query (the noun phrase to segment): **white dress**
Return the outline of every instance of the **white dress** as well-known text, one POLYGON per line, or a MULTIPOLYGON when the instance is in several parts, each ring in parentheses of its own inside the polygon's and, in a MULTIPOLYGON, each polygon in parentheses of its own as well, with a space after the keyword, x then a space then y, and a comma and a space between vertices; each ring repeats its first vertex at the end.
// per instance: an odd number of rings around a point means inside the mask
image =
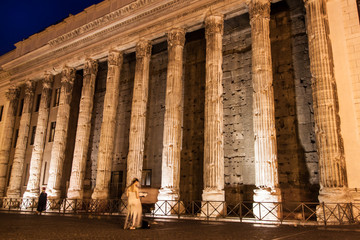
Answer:
POLYGON ((139 228, 141 227, 142 217, 142 207, 141 203, 140 198, 137 198, 137 189, 134 191, 129 191, 129 189, 127 190, 128 200, 128 209, 127 216, 125 222, 124 229, 128 229, 131 227, 139 228))

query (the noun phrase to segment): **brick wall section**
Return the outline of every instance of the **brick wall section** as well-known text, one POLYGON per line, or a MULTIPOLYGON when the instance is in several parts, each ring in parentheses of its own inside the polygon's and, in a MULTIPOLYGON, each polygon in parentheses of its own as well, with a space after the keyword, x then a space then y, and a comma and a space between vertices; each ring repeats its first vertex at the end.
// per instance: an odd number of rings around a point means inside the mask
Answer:
POLYGON ((275 113, 279 174, 279 181, 284 201, 316 201, 318 193, 318 161, 316 151, 312 102, 311 81, 311 76, 309 68, 309 59, 307 49, 307 38, 305 30, 305 26, 304 17, 302 9, 297 9, 290 11, 281 3, 272 5, 272 11, 270 25, 270 33, 272 54, 275 107, 275 113))
POLYGON ((204 113, 205 91, 205 48, 204 29, 191 33, 187 33, 186 38, 184 60, 185 64, 184 71, 184 102, 183 125, 183 137, 181 157, 181 164, 180 193, 181 199, 185 201, 194 200, 201 200, 201 196, 203 188, 203 167, 204 145, 204 113))
POLYGON ((86 165, 86 169, 84 185, 84 198, 90 198, 96 182, 96 176, 97 160, 98 150, 100 138, 100 133, 103 113, 103 109, 104 99, 106 88, 107 66, 107 62, 101 62, 98 66, 98 71, 95 84, 95 89, 93 107, 92 117, 91 124, 90 140, 86 165))
POLYGON ((252 105, 253 101, 252 96, 253 92, 251 70, 251 31, 249 23, 249 16, 247 14, 225 21, 224 25, 223 46, 223 58, 224 116, 224 164, 226 199, 228 201, 238 201, 242 199, 252 200, 252 189, 255 182, 254 155, 254 140, 252 110, 252 105))
POLYGON ((148 102, 146 122, 146 132, 145 139, 144 158, 143 169, 151 169, 152 173, 151 180, 151 187, 160 188, 161 186, 161 171, 162 157, 163 135, 164 124, 165 104, 166 83, 168 58, 167 43, 164 42, 157 45, 153 46, 151 59, 150 63, 149 82, 148 102))

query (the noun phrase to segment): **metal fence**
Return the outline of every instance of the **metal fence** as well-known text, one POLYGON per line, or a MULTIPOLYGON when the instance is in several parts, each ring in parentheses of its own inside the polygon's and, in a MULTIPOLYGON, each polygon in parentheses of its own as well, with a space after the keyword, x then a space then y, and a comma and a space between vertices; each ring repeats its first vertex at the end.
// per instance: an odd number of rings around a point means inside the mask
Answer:
MULTIPOLYGON (((182 201, 160 201, 153 204, 143 204, 143 211, 146 217, 158 217, 181 218, 215 220, 249 222, 274 223, 281 224, 316 224, 318 225, 360 223, 360 204, 346 203, 329 204, 310 202, 261 202, 245 201, 236 203, 193 201, 188 202, 182 201)), ((61 214, 80 214, 103 215, 125 215, 127 211, 127 202, 120 199, 102 200, 92 200, 48 199, 47 204, 46 213, 61 214)), ((37 206, 37 199, 21 198, 0 198, 0 212, 9 211, 35 213, 37 206)))

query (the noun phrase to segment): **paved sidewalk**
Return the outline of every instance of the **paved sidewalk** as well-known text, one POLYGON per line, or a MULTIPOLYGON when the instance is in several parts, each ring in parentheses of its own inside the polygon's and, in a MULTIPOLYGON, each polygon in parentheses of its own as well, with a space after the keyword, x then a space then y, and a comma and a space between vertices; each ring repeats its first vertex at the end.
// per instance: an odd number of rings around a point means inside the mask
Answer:
POLYGON ((86 215, 81 217, 77 216, 42 215, 42 216, 24 214, 4 213, 0 213, 0 239, 98 239, 170 239, 251 239, 262 240, 271 239, 278 240, 289 239, 294 240, 298 239, 315 240, 328 239, 355 240, 360 239, 360 225, 330 226, 326 227, 322 226, 289 226, 259 225, 247 223, 233 223, 181 220, 164 221, 157 220, 151 225, 151 229, 129 230, 122 229, 124 221, 124 217, 112 216, 108 216, 94 217, 90 218, 86 215))

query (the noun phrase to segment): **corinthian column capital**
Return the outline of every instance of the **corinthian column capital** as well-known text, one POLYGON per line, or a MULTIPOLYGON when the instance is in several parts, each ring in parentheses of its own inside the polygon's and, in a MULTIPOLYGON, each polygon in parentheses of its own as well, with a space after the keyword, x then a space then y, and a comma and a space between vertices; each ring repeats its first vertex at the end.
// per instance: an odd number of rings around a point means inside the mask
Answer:
POLYGON ((51 73, 45 72, 44 77, 43 83, 43 87, 44 89, 48 89, 52 88, 52 84, 54 80, 54 76, 51 73))
POLYGON ((88 60, 87 58, 85 63, 84 70, 84 76, 86 75, 97 74, 98 69, 98 65, 97 60, 94 60, 89 58, 88 60))
POLYGON ((260 17, 270 19, 270 7, 271 1, 269 0, 252 0, 247 2, 249 10, 250 20, 251 21, 256 18, 260 17))
POLYGON ((72 85, 74 83, 76 71, 74 68, 72 68, 65 66, 62 71, 62 75, 61 82, 62 84, 67 83, 71 84, 72 85))
POLYGON ((6 95, 5 93, 7 99, 10 101, 12 101, 18 98, 19 96, 19 88, 14 85, 13 85, 6 91, 6 95))
POLYGON ((175 29, 171 29, 169 33, 167 34, 168 38, 167 40, 168 44, 169 49, 170 48, 174 46, 184 46, 185 40, 185 30, 183 29, 177 28, 173 28, 175 29))
POLYGON ((205 22, 205 28, 206 36, 213 34, 218 33, 222 35, 223 33, 223 15, 217 14, 213 14, 215 15, 210 15, 206 17, 205 22))
POLYGON ((122 64, 123 60, 123 56, 121 52, 114 50, 110 50, 108 57, 108 65, 112 65, 119 66, 122 64))
POLYGON ((136 58, 141 58, 146 57, 151 55, 151 50, 152 46, 150 41, 143 39, 142 39, 137 43, 136 48, 136 58))
POLYGON ((35 86, 35 82, 32 80, 27 80, 25 83, 25 97, 29 97, 34 95, 35 86))

